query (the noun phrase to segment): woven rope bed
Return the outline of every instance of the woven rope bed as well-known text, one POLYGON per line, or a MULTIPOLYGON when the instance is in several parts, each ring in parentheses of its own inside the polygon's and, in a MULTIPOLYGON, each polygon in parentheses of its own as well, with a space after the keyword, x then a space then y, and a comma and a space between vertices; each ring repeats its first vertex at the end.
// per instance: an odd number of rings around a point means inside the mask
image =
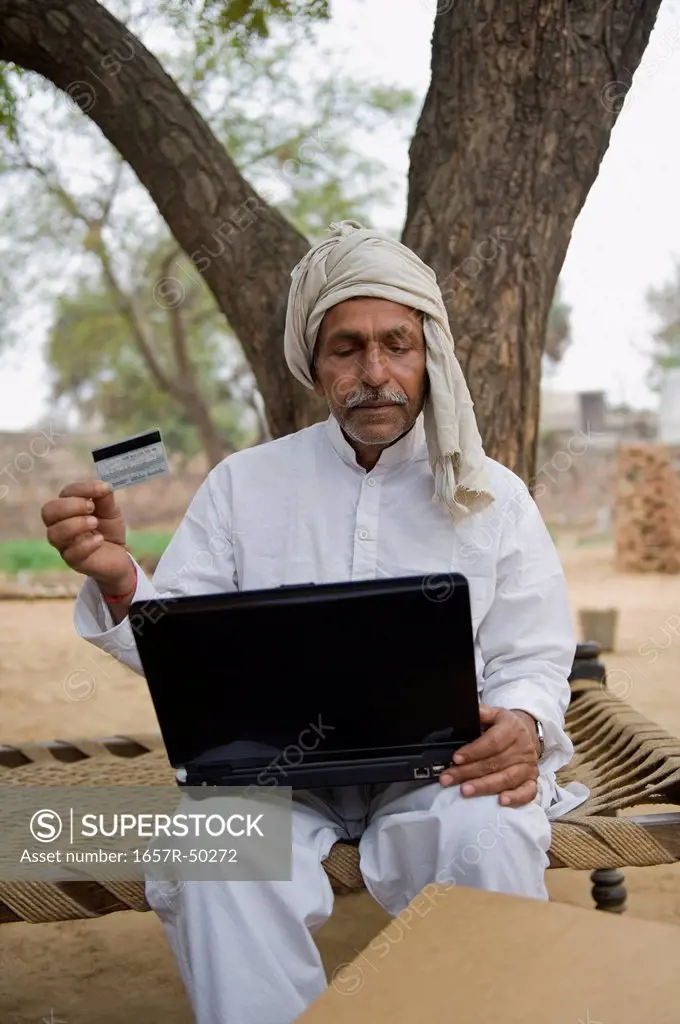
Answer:
MULTIPOLYGON (((577 811, 553 823, 550 867, 593 871, 593 894, 599 909, 622 911, 626 899, 620 867, 671 864, 680 859, 680 812, 617 817, 617 812, 642 805, 680 804, 680 741, 607 690, 596 644, 579 645, 571 679, 572 699, 567 715, 567 728, 577 750, 571 765, 559 775, 562 783, 577 778, 589 786, 592 796, 577 811)), ((0 785, 49 786, 174 785, 174 776, 159 735, 134 736, 5 745, 0 747, 0 785)), ((23 921, 36 923, 97 917, 120 910, 148 911, 142 881, 100 882, 85 880, 65 883, 31 882, 0 882, 0 923, 23 921)), ((338 842, 324 864, 336 895, 358 892, 364 887, 355 844, 338 842)))

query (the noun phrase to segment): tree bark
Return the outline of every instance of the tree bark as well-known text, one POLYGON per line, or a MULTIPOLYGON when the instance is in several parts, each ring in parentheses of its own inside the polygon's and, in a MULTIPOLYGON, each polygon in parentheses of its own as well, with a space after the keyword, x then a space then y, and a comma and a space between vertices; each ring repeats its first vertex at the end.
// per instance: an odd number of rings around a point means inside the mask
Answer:
MULTIPOLYGON (((326 405, 292 377, 283 356, 283 327, 291 269, 308 249, 308 243, 278 211, 268 206, 245 180, 211 130, 154 57, 131 33, 95 0, 0 0, 0 58, 41 74, 59 88, 91 118, 136 173, 149 192, 172 233, 205 280, 245 350, 265 402, 270 430, 275 437, 288 433, 327 415, 326 405)), ((156 291, 155 299, 164 309, 181 301, 187 283, 179 266, 156 291)))
POLYGON ((458 357, 468 380, 487 453, 530 481, 534 475, 539 409, 540 367, 550 304, 575 221, 596 176, 621 104, 648 40, 660 0, 471 0, 451 4, 435 19, 431 83, 412 144, 407 217, 402 240, 434 268, 447 301, 458 357))
MULTIPOLYGON (((549 306, 574 222, 595 177, 620 106, 647 41, 660 0, 463 0, 441 5, 434 29, 431 84, 411 148, 408 212, 403 238, 436 272, 449 306, 457 350, 471 389, 486 450, 529 482, 534 472, 539 406, 540 365, 549 306)), ((264 399, 273 437, 297 429, 326 414, 325 407, 290 376, 282 352, 282 334, 290 271, 308 245, 286 220, 257 197, 202 119, 151 54, 95 0, 0 0, 0 57, 40 73, 71 96, 133 167, 178 241, 207 282, 243 346, 264 399)), ((182 300, 181 271, 156 296, 161 306, 182 300)))

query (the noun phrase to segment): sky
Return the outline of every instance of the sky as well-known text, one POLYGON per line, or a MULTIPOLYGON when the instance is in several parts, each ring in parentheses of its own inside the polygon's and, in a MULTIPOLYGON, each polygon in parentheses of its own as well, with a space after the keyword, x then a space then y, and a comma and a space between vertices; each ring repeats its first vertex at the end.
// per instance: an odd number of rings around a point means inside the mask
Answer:
MULTIPOLYGON (((680 98, 680 0, 664 0, 649 44, 618 119, 596 181, 575 224, 561 277, 565 301, 571 306, 572 343, 549 387, 559 390, 605 390, 613 403, 626 402, 639 407, 656 408, 658 400, 646 385, 651 335, 655 325, 644 298, 650 286, 658 286, 672 277, 675 260, 680 258, 680 133, 677 129, 680 98)), ((334 4, 335 16, 320 32, 321 43, 341 53, 343 66, 354 75, 411 89, 422 102, 429 84, 431 35, 438 0, 343 0, 334 4)), ((0 431, 25 429, 49 413, 49 380, 41 352, 49 319, 36 311, 24 338, 0 357, 0 431)), ((404 219, 409 141, 395 132, 386 131, 361 141, 362 147, 390 163, 399 174, 404 186, 394 195, 394 209, 378 213, 396 225, 404 219)))

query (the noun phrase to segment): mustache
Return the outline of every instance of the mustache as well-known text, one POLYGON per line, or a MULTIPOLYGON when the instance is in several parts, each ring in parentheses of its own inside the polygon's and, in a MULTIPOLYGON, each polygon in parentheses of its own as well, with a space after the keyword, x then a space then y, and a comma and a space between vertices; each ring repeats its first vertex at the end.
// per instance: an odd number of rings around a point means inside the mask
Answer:
POLYGON ((362 385, 349 391, 345 397, 344 404, 346 408, 353 408, 366 402, 383 402, 402 406, 407 404, 408 399, 403 393, 387 388, 371 389, 362 385))

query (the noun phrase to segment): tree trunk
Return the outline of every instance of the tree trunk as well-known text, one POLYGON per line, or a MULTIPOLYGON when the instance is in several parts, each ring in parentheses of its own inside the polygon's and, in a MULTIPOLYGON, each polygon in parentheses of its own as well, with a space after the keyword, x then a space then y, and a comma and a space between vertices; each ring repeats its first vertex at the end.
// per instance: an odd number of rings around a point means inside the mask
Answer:
POLYGON ((645 49, 660 0, 480 0, 447 4, 434 23, 432 79, 412 144, 407 217, 402 240, 434 268, 447 301, 457 353, 470 387, 487 453, 530 482, 535 470, 541 359, 550 304, 575 220, 595 178, 630 79, 645 49))
MULTIPOLYGON (((574 222, 595 177, 625 92, 645 47, 660 0, 463 0, 440 5, 433 38, 432 81, 411 148, 408 212, 403 240, 435 269, 449 305, 457 351, 471 388, 487 452, 530 481, 534 471, 539 405, 540 362, 549 306, 574 222)), ((95 0, 0 0, 0 58, 39 72, 72 97, 130 164, 156 203, 169 228, 207 282, 243 346, 266 404, 270 429, 275 437, 325 416, 325 407, 290 376, 282 352, 282 334, 290 271, 308 247, 297 231, 256 196, 207 126, 152 55, 95 0)), ((180 270, 157 294, 160 305, 181 301, 183 286, 180 270)))
MULTIPOLYGON (((283 326, 291 269, 308 249, 308 243, 278 211, 266 205, 245 180, 211 130, 154 57, 127 29, 95 0, 0 0, 0 58, 41 74, 59 88, 91 118, 130 165, 149 192, 169 228, 205 280, 244 348, 265 402, 271 433, 278 437, 327 415, 326 405, 292 377, 283 355, 283 326)), ((179 263, 154 294, 163 308, 180 303, 187 283, 179 263)))
POLYGON ((197 430, 200 440, 209 468, 213 468, 229 453, 223 439, 220 435, 201 396, 196 392, 191 400, 187 400, 184 404, 188 415, 197 430))

